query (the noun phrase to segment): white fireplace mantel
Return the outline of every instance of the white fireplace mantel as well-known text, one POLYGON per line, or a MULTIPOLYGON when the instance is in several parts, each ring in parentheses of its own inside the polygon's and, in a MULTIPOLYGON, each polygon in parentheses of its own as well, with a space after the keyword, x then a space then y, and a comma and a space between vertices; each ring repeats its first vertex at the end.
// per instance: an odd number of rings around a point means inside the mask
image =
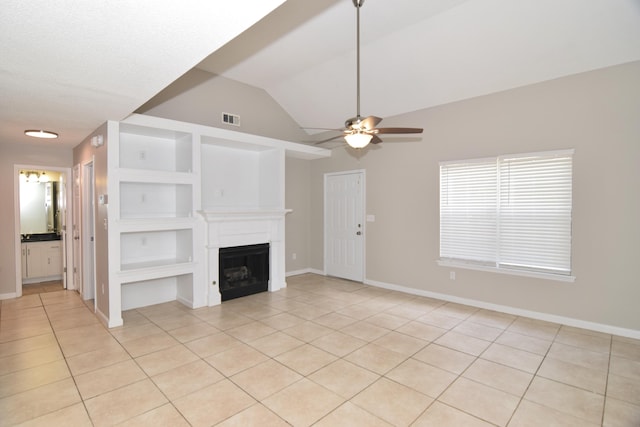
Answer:
POLYGON ((221 221, 250 220, 255 219, 280 219, 285 217, 283 216, 292 211, 291 209, 248 209, 244 210, 236 208, 226 209, 205 210, 197 212, 208 222, 221 221))
POLYGON ((205 256, 207 268, 206 277, 208 277, 207 294, 207 302, 209 306, 221 304, 221 296, 219 290, 219 252, 220 248, 269 243, 270 247, 269 262, 269 272, 270 276, 268 290, 272 292, 286 287, 285 274, 285 225, 284 221, 285 215, 292 211, 288 209, 251 209, 243 210, 237 209, 220 209, 199 211, 206 224, 206 237, 205 256))

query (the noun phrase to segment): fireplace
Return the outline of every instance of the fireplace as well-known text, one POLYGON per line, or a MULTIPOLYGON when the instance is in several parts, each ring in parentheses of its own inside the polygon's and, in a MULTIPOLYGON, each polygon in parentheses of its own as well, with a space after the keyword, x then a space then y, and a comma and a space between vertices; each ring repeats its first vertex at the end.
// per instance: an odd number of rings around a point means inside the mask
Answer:
POLYGON ((269 254, 270 248, 268 243, 263 244, 258 244, 220 248, 219 251, 219 288, 221 296, 221 300, 224 301, 269 290, 268 289, 269 281, 269 254))
MULTIPOLYGON (((222 263, 220 253, 234 247, 263 245, 268 247, 267 268, 264 272, 267 290, 271 292, 277 291, 286 287, 285 274, 284 231, 284 218, 288 210, 280 209, 251 209, 247 210, 219 210, 199 211, 206 223, 205 233, 207 237, 205 257, 207 269, 208 285, 202 290, 208 306, 213 306, 221 303, 223 294, 221 290, 224 280, 224 271, 219 268, 222 263)), ((236 270, 236 277, 242 276, 243 270, 236 270)), ((242 267, 242 265, 233 265, 230 267, 242 267)))

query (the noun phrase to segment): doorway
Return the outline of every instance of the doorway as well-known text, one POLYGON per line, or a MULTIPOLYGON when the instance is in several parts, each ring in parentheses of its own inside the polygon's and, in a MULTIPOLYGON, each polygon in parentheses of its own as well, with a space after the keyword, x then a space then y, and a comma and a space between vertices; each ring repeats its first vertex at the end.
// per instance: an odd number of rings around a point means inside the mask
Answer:
POLYGON ((63 289, 71 288, 71 273, 67 266, 71 264, 71 240, 66 226, 71 222, 71 210, 67 208, 71 201, 70 181, 68 177, 72 174, 70 168, 50 166, 21 164, 23 165, 14 165, 14 221, 16 233, 14 237, 16 260, 16 287, 15 296, 20 297, 23 293, 23 282, 36 283, 43 280, 61 280, 63 289), (32 200, 32 205, 28 199, 41 196, 42 200, 32 200), (29 211, 37 206, 42 212, 29 211), (31 260, 27 256, 28 252, 32 254, 31 260), (32 188, 26 188, 27 181, 32 188), (32 272, 32 279, 26 272, 32 272))
POLYGON ((365 190, 365 170, 324 174, 324 231, 324 266, 325 274, 360 282, 364 282, 364 241, 365 237, 364 222, 365 190))
POLYGON ((76 264, 80 263, 81 281, 80 292, 84 300, 88 302, 93 301, 93 309, 96 310, 95 247, 95 218, 94 214, 95 210, 95 185, 94 168, 93 160, 82 164, 80 188, 81 198, 81 224, 78 230, 82 230, 79 234, 80 243, 79 258, 74 261, 76 264))

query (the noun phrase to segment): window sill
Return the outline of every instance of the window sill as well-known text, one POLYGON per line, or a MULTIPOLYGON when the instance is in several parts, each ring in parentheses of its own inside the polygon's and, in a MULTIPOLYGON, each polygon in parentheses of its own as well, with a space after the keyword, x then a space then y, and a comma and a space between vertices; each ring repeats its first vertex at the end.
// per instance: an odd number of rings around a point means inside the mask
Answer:
POLYGON ((544 279, 572 283, 575 281, 575 276, 568 276, 546 273, 520 270, 477 265, 460 261, 442 260, 437 260, 437 265, 444 267, 449 267, 496 273, 544 279))

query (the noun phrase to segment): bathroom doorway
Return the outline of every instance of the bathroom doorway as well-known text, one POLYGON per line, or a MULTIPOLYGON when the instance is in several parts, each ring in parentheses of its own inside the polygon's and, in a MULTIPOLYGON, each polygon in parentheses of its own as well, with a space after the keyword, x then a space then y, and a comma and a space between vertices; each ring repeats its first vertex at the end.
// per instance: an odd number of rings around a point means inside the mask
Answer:
POLYGON ((38 165, 23 165, 14 165, 14 202, 15 207, 14 220, 16 233, 15 237, 16 271, 16 297, 21 297, 23 284, 28 284, 60 281, 64 290, 71 285, 71 276, 67 266, 71 264, 71 240, 68 235, 67 226, 71 221, 71 211, 66 207, 70 205, 70 168, 38 165))

